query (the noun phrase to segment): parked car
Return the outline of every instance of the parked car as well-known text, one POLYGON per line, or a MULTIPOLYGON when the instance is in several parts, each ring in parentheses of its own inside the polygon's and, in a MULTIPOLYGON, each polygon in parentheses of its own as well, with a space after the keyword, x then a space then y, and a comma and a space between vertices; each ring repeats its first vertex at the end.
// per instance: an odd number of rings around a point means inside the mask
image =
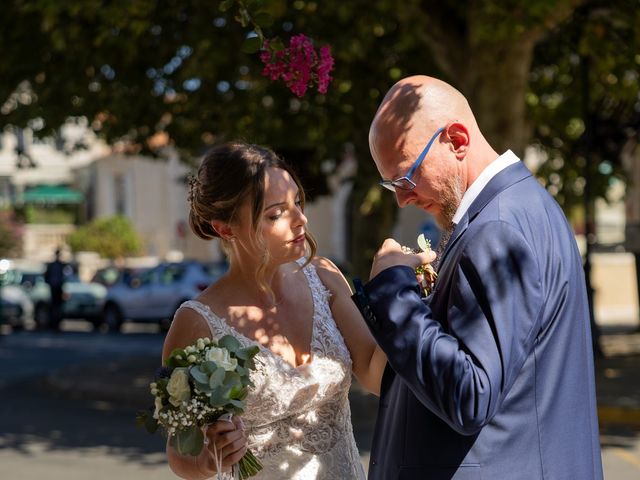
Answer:
POLYGON ((138 277, 144 273, 144 272, 149 270, 149 268, 135 268, 125 267, 109 266, 97 270, 91 281, 103 285, 109 289, 119 284, 129 285, 132 279, 138 277))
POLYGON ((128 280, 123 273, 120 281, 116 281, 109 287, 103 313, 103 320, 111 330, 115 331, 120 329, 125 321, 158 323, 162 328, 167 328, 180 304, 187 300, 192 299, 226 271, 226 265, 219 263, 203 263, 195 261, 184 261, 186 262, 162 263, 148 270, 140 272, 129 272, 128 280))
MULTIPOLYGON (((62 318, 67 319, 83 319, 92 323, 95 328, 99 327, 102 321, 102 316, 107 290, 104 286, 97 283, 87 282, 82 282, 73 271, 73 269, 69 269, 65 276, 65 282, 63 288, 63 295, 62 318)), ((44 280, 45 266, 38 268, 14 270, 14 281, 16 285, 20 285, 30 298, 33 304, 33 317, 37 327, 42 328, 48 326, 51 293, 49 285, 44 280)))
POLYGON ((19 330, 24 329, 33 318, 33 303, 27 294, 19 285, 15 283, 15 278, 14 270, 9 270, 0 275, 0 323, 9 325, 15 330, 19 330))

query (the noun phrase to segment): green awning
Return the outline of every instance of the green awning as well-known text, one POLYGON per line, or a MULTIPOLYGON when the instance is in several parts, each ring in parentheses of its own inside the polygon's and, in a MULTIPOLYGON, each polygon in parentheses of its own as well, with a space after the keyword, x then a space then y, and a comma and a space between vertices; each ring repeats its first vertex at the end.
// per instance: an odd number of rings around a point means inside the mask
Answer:
POLYGON ((84 199, 84 195, 80 192, 64 185, 40 185, 28 189, 20 196, 20 200, 24 203, 68 204, 77 204, 82 203, 84 199))

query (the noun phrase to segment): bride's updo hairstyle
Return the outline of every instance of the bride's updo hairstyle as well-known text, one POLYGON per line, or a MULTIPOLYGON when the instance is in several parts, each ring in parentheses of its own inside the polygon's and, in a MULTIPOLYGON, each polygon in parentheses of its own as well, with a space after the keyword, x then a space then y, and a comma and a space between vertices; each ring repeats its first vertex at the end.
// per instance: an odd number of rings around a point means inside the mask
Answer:
MULTIPOLYGON (((297 176, 289 166, 271 150, 265 147, 237 142, 231 142, 214 147, 204 157, 196 174, 190 178, 189 193, 189 201, 190 205, 189 222, 192 231, 199 237, 205 240, 220 238, 224 249, 229 253, 229 240, 220 237, 211 224, 214 219, 231 224, 236 223, 240 205, 248 201, 250 205, 250 220, 254 237, 246 240, 260 247, 263 253, 263 260, 258 269, 259 279, 269 259, 266 247, 258 230, 264 208, 264 196, 265 174, 267 168, 279 168, 289 173, 299 189, 301 208, 304 209, 305 197, 302 186, 297 176)), ((314 257, 318 245, 309 233, 305 232, 306 242, 308 247, 307 264, 314 257)))

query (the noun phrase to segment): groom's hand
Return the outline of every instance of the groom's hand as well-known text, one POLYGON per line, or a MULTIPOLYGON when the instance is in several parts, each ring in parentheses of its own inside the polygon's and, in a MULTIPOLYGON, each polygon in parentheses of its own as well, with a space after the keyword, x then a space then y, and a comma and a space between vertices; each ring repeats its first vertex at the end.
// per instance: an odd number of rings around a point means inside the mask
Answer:
POLYGON ((414 269, 419 266, 429 264, 435 260, 436 255, 433 251, 414 253, 404 253, 400 244, 392 239, 387 239, 383 244, 376 254, 374 258, 370 275, 370 280, 386 269, 393 266, 408 266, 414 269))

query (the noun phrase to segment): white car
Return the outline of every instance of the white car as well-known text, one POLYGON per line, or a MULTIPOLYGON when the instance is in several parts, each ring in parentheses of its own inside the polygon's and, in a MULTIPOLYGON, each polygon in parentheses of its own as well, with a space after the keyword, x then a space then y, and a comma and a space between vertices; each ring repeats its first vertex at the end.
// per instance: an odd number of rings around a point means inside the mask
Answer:
MULTIPOLYGON (((29 295, 19 286, 10 283, 10 279, 5 277, 0 280, 2 284, 0 287, 0 324, 8 324, 15 330, 19 330, 24 329, 29 321, 32 320, 34 307, 29 295)), ((11 274, 10 270, 7 274, 11 274)))
MULTIPOLYGON (((101 284, 89 282, 83 282, 71 271, 65 275, 63 287, 63 293, 62 318, 67 319, 81 319, 89 321, 96 328, 100 326, 107 289, 101 284)), ((50 287, 46 283, 44 279, 44 265, 39 268, 18 268, 12 271, 14 283, 20 286, 21 290, 27 294, 33 305, 33 318, 38 329, 48 327, 51 295, 50 287)))
POLYGON ((215 263, 208 264, 194 261, 163 263, 137 275, 133 275, 126 281, 117 282, 109 287, 103 313, 103 322, 113 331, 119 330, 125 321, 142 322, 152 322, 160 324, 162 328, 167 328, 175 312, 181 303, 193 298, 224 273, 227 269, 223 264, 215 263))

